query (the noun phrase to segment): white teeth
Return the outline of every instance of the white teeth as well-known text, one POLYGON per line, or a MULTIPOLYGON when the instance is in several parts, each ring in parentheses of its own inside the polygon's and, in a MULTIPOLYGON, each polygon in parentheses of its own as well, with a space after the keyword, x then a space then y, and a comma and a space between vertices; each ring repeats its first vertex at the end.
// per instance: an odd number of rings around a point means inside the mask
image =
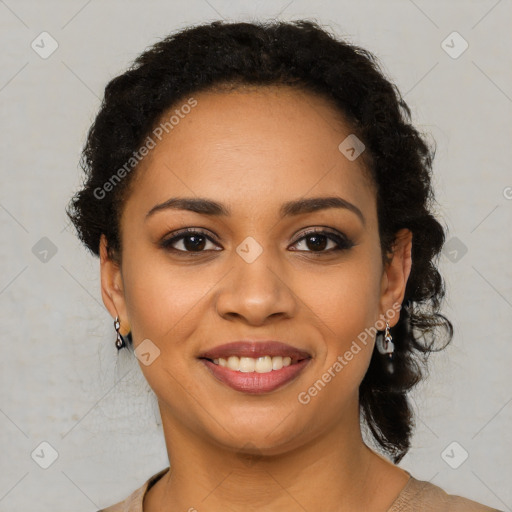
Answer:
POLYGON ((248 357, 240 357, 239 362, 239 371, 247 373, 252 372, 254 372, 255 368, 255 363, 256 363, 255 359, 248 357))
POLYGON ((232 370, 239 370, 239 358, 236 356, 230 356, 227 361, 227 367, 232 370))
POLYGON ((266 373, 270 372, 273 368, 272 362, 272 358, 269 356, 264 356, 258 358, 255 363, 255 371, 258 373, 266 373))
POLYGON ((283 366, 283 359, 281 356, 277 356, 272 358, 272 369, 274 370, 278 370, 282 368, 283 366))
POLYGON ((272 357, 267 355, 258 358, 230 356, 227 359, 223 358, 213 359, 214 363, 232 370, 247 373, 253 372, 260 373, 267 373, 274 370, 280 370, 280 369, 291 365, 291 357, 286 357, 278 356, 272 357))

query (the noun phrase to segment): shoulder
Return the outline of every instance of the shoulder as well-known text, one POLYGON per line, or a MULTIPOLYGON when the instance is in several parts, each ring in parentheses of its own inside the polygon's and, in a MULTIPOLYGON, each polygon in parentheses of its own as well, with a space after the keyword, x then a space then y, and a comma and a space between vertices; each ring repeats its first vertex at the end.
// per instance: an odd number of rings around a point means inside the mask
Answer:
POLYGON ((142 505, 143 499, 146 489, 146 482, 144 485, 137 489, 125 499, 115 504, 109 506, 98 511, 99 512, 143 512, 142 505))
POLYGON ((407 484, 391 507, 388 512, 501 512, 496 509, 484 505, 460 496, 449 494, 439 487, 435 485, 425 481, 418 480, 411 476, 407 484))
POLYGON ((140 487, 134 491, 125 499, 117 503, 97 511, 98 512, 143 512, 143 501, 146 493, 153 484, 171 468, 168 467, 153 475, 140 487))

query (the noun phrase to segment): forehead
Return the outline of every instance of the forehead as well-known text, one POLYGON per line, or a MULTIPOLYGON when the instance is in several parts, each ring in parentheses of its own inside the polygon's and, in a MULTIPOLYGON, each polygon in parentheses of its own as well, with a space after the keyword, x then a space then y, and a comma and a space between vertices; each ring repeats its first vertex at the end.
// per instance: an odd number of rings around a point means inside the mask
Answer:
POLYGON ((288 199, 313 195, 338 194, 353 202, 367 202, 373 199, 373 186, 361 158, 351 161, 340 152, 338 146, 351 132, 341 113, 325 98, 286 86, 250 87, 227 92, 203 92, 192 95, 196 106, 180 109, 191 102, 186 98, 164 114, 155 126, 161 129, 151 135, 156 145, 138 166, 134 182, 133 196, 139 204, 149 208, 156 202, 180 195, 210 197, 218 201, 234 205, 241 201, 247 208, 252 204, 256 210, 273 198, 280 203, 288 199))

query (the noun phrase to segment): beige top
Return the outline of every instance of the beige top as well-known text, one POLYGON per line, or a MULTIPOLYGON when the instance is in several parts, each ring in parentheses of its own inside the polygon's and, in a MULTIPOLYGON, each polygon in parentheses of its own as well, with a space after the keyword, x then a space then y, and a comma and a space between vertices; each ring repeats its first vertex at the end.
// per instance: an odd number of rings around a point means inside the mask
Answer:
MULTIPOLYGON (((440 488, 428 482, 417 480, 411 476, 406 485, 387 512, 504 512, 483 505, 465 498, 448 494, 440 488)), ((140 487, 124 500, 97 512, 143 512, 142 506, 144 497, 148 489, 171 468, 167 467, 151 477, 140 487)))

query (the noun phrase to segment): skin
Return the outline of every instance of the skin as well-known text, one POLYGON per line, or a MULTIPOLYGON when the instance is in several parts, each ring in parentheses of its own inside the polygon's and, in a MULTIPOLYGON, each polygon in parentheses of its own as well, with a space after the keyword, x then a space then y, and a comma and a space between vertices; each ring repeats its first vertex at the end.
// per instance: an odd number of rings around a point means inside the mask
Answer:
MULTIPOLYGON (((149 366, 139 362, 143 374, 157 395, 171 470, 148 491, 144 501, 144 512, 196 509, 201 512, 263 510, 272 511, 386 511, 409 480, 408 474, 368 448, 362 440, 359 421, 358 388, 368 367, 374 344, 373 338, 306 406, 296 398, 325 373, 365 328, 373 325, 403 299, 411 264, 411 232, 400 230, 389 263, 383 264, 379 241, 375 188, 365 172, 362 157, 350 162, 337 147, 352 131, 326 99, 285 87, 274 86, 229 92, 204 92, 194 96, 198 103, 140 164, 121 216, 122 262, 108 258, 105 237, 101 239, 100 253, 102 299, 112 316, 120 315, 122 335, 131 330, 135 347, 148 338, 161 352, 149 366), (283 341, 311 353, 312 359, 298 378, 271 393, 252 395, 235 391, 214 378, 197 355, 222 343, 251 338, 283 341), (302 198, 338 196, 357 206, 364 216, 364 223, 350 209, 330 208, 280 219, 281 203, 302 198), (231 208, 231 216, 220 217, 182 210, 164 209, 145 219, 148 210, 172 197, 206 197, 231 208), (157 245, 175 231, 189 227, 201 229, 214 240, 203 245, 199 254, 186 253, 188 238, 174 242, 175 253, 157 245), (331 251, 337 243, 328 239, 320 249, 302 234, 308 228, 344 233, 354 244, 350 249, 331 251), (248 264, 235 250, 250 235, 264 250, 256 260, 248 264)), ((390 326, 397 324, 400 315, 388 316, 390 326)))

